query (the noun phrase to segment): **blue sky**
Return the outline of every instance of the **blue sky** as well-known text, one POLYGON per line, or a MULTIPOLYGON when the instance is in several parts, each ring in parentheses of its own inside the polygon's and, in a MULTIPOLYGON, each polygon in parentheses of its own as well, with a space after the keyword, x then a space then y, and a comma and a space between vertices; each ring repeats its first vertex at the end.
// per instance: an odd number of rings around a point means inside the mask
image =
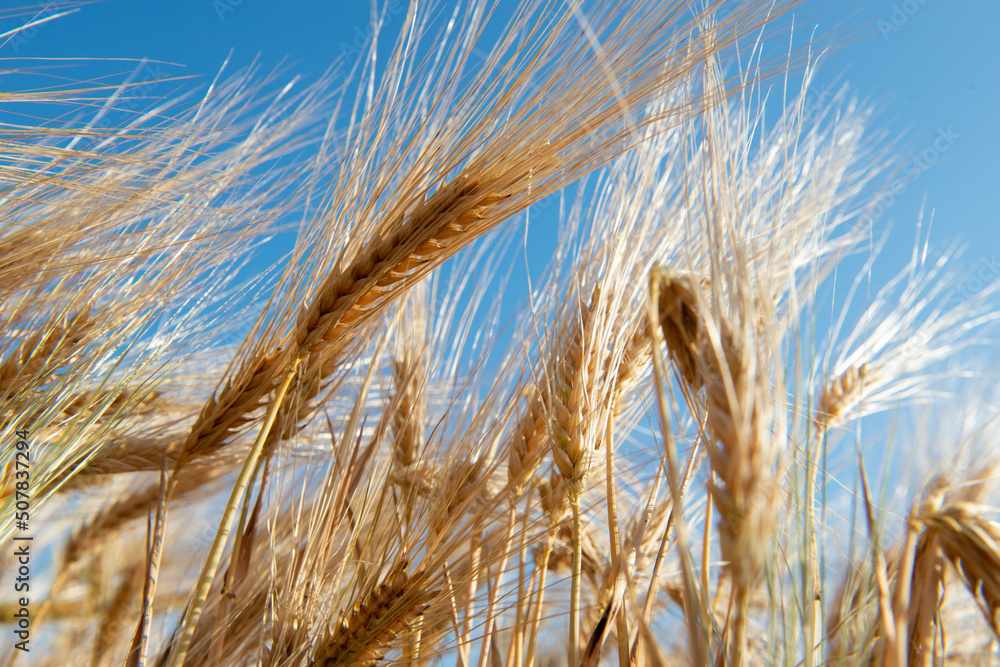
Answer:
MULTIPOLYGON (((1000 185, 1000 41, 995 38, 995 27, 1000 24, 1000 4, 992 0, 894 0, 823 2, 809 0, 796 11, 796 34, 805 39, 815 25, 820 35, 841 31, 847 40, 834 39, 819 74, 818 85, 840 78, 859 96, 875 103, 880 111, 874 123, 896 141, 897 151, 907 168, 897 183, 896 194, 887 200, 882 224, 892 223, 892 232, 883 263, 884 279, 896 271, 910 253, 921 204, 934 213, 933 244, 940 246, 957 237, 968 245, 967 263, 985 276, 1000 271, 1000 185)), ((257 61, 265 72, 281 66, 291 75, 319 76, 339 57, 354 58, 370 31, 370 3, 360 0, 265 2, 258 0, 178 0, 160 3, 107 0, 82 6, 73 13, 33 29, 0 45, 0 55, 23 67, 50 65, 38 58, 141 59, 164 62, 150 68, 154 76, 192 75, 194 84, 207 84, 231 52, 231 70, 257 61)), ((72 65, 63 72, 83 80, 111 74, 110 80, 122 80, 134 62, 92 61, 72 65)), ((388 34, 399 28, 406 0, 389 0, 388 34)), ((0 10, 0 32, 13 28, 29 18, 10 8, 0 10)), ((68 2, 54 2, 41 12, 44 16, 69 9, 68 2)), ((180 84, 167 83, 147 94, 165 94, 180 84)))

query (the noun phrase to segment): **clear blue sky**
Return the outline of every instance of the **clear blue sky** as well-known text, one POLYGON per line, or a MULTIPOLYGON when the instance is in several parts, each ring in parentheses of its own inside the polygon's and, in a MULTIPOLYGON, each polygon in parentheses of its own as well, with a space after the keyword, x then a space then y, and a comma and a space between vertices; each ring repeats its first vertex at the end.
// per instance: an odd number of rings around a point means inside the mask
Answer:
MULTIPOLYGON (((809 0, 796 13, 797 33, 804 38, 816 24, 820 34, 844 28, 854 37, 828 54, 820 73, 820 84, 840 76, 859 96, 872 100, 882 109, 875 122, 898 141, 902 153, 919 156, 941 136, 949 137, 918 166, 917 177, 906 179, 883 219, 893 223, 893 241, 885 255, 887 276, 898 268, 911 248, 921 201, 934 211, 936 245, 958 236, 969 244, 968 261, 993 267, 1000 251, 1000 43, 995 34, 1000 21, 1000 4, 994 0, 892 0, 825 2, 809 0)), ((107 0, 83 6, 72 14, 41 26, 0 46, 0 54, 20 67, 44 65, 33 58, 145 58, 174 64, 155 66, 154 75, 193 75, 206 84, 232 51, 231 68, 236 69, 257 59, 265 72, 284 64, 290 75, 318 76, 340 55, 352 59, 370 31, 369 1, 346 0, 263 2, 259 0, 176 0, 156 3, 107 0)), ((133 63, 94 62, 75 66, 68 72, 82 80, 116 72, 120 81, 133 63)), ((9 7, 0 11, 0 33, 28 20, 9 7)), ((397 30, 404 12, 390 12, 387 35, 397 30)), ((67 10, 67 2, 54 2, 42 14, 67 10)), ((390 10, 404 7, 406 0, 390 0, 390 10)))

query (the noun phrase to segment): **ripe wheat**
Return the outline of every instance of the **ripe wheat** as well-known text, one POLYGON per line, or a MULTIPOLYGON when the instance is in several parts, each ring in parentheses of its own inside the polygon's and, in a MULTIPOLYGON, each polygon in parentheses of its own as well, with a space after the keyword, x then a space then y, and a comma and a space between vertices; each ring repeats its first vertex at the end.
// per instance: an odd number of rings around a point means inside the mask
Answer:
MULTIPOLYGON (((157 113, 105 127, 0 127, 0 322, 0 411, 5 439, 26 428, 32 435, 35 521, 52 526, 36 543, 57 547, 51 580, 34 597, 32 660, 52 665, 431 665, 862 664, 899 665, 978 660, 1000 642, 1000 527, 992 485, 998 452, 996 396, 984 395, 940 459, 954 458, 957 473, 926 483, 907 513, 871 487, 870 463, 886 442, 865 420, 873 413, 941 402, 943 380, 958 381, 976 344, 996 340, 997 286, 957 301, 950 249, 936 255, 921 238, 905 268, 859 309, 851 304, 871 265, 831 313, 819 298, 840 260, 869 239, 872 190, 890 161, 863 129, 868 112, 837 90, 822 107, 806 104, 814 64, 806 62, 803 88, 770 126, 762 110, 772 70, 748 42, 769 44, 795 2, 669 3, 521 3, 495 44, 484 43, 502 5, 474 0, 441 25, 431 7, 414 1, 388 60, 361 59, 355 80, 336 86, 324 78, 296 95, 251 71, 218 82, 190 110, 166 99, 157 113), (501 292, 516 270, 521 221, 557 198, 560 232, 548 265, 513 310, 501 292), (245 283, 237 270, 294 216, 301 219, 291 253, 245 283), (973 620, 954 621, 944 592, 962 588, 973 620), (973 443, 985 462, 959 466, 973 443)), ((18 480, 6 461, 0 494, 0 536, 13 536, 18 480)), ((67 103, 128 98, 96 87, 46 91, 67 103)), ((886 459, 882 480, 900 467, 886 459)))

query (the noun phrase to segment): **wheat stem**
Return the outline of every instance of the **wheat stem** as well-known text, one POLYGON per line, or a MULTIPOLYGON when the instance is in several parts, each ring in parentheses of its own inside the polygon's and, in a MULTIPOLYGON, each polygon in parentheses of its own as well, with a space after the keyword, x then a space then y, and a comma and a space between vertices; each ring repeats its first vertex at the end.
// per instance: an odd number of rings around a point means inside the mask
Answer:
POLYGON ((280 407, 285 394, 298 372, 299 363, 297 359, 286 371, 284 378, 275 395, 262 426, 233 488, 207 559, 199 578, 191 605, 183 620, 177 643, 171 650, 170 667, 182 667, 206 600, 234 520, 237 508, 248 486, 280 407))
MULTIPOLYGON (((614 442, 613 438, 614 426, 615 401, 613 399, 608 413, 606 441, 604 445, 606 450, 606 483, 610 549, 610 556, 612 572, 612 580, 625 576, 621 561, 621 548, 618 523, 615 481, 614 448, 614 442)), ((620 667, 627 667, 629 660, 629 635, 627 619, 623 609, 618 609, 616 614, 617 640, 620 667)))
MULTIPOLYGON (((216 613, 216 626, 218 630, 213 636, 209 654, 209 664, 220 664, 229 622, 230 602, 235 595, 233 590, 237 584, 236 580, 239 561, 242 555, 244 530, 252 493, 247 493, 243 499, 239 518, 236 523, 234 541, 231 553, 229 566, 223 581, 222 598, 216 613)), ((263 458, 258 459, 249 480, 255 480, 260 469, 263 458)), ((264 491, 263 486, 260 493, 262 497, 264 491)))
POLYGON ((573 520, 573 536, 572 569, 569 628, 569 665, 575 667, 580 664, 579 655, 579 639, 581 576, 582 552, 582 528, 578 494, 570 490, 569 499, 573 520))
POLYGON ((817 468, 819 464, 818 456, 826 431, 824 427, 815 440, 810 439, 807 445, 806 458, 805 501, 804 534, 808 555, 808 562, 804 569, 804 590, 803 599, 805 616, 806 649, 804 667, 813 667, 821 658, 819 643, 819 629, 823 624, 823 615, 821 595, 817 591, 817 585, 820 580, 818 550, 815 532, 816 519, 815 506, 817 468))
POLYGON ((142 608, 125 663, 125 667, 146 667, 149 632, 162 552, 164 527, 167 508, 168 479, 167 474, 168 460, 164 454, 160 474, 160 496, 154 519, 147 525, 146 566, 142 595, 142 608))
POLYGON ((516 522, 515 505, 511 502, 503 543, 503 554, 499 563, 495 584, 490 588, 488 600, 487 617, 483 632, 482 648, 480 654, 479 667, 484 667, 490 654, 490 648, 493 641, 496 605, 506 564, 510 553, 507 547, 510 541, 512 529, 516 522))
POLYGON ((713 506, 710 502, 706 503, 702 549, 702 575, 701 582, 704 591, 710 591, 710 565, 711 537, 712 533, 711 526, 713 511, 713 506))
POLYGON ((518 593, 515 622, 513 629, 511 647, 508 658, 508 666, 513 659, 513 665, 520 666, 524 664, 524 629, 526 622, 527 600, 531 593, 530 586, 526 587, 527 534, 529 526, 529 513, 526 509, 522 517, 519 554, 518 581, 518 593))
POLYGON ((536 653, 536 645, 542 610, 544 606, 544 599, 546 579, 548 564, 552 552, 554 535, 551 529, 546 535, 538 570, 538 578, 537 595, 533 605, 530 631, 526 657, 524 663, 525 667, 533 667, 536 653))

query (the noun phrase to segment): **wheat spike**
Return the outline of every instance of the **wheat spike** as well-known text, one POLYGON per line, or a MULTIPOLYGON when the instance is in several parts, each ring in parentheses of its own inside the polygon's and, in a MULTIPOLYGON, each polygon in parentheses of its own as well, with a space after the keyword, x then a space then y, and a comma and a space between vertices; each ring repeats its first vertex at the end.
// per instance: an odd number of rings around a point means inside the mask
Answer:
POLYGON ((852 367, 830 381, 823 389, 817 403, 814 418, 817 427, 823 430, 838 423, 862 398, 865 379, 872 377, 872 372, 866 364, 861 364, 856 367, 852 367))
POLYGON ((598 381, 597 364, 599 357, 595 349, 599 315, 597 311, 601 294, 599 286, 595 286, 588 304, 580 300, 578 317, 580 334, 572 337, 553 377, 551 417, 553 429, 551 447, 554 461, 571 495, 579 495, 584 489, 590 468, 596 434, 600 428, 598 418, 601 412, 596 406, 598 399, 595 393, 598 381))
POLYGON ((5 402, 28 390, 42 385, 83 347, 98 327, 100 320, 84 310, 69 316, 57 316, 51 321, 38 328, 21 343, 19 347, 12 350, 0 366, 0 397, 5 402))
POLYGON ((406 573, 406 562, 398 565, 386 579, 367 594, 336 624, 336 628, 321 644, 314 656, 315 664, 325 667, 334 667, 361 664, 371 665, 383 658, 382 651, 419 616, 423 614, 437 593, 420 589, 418 585, 420 574, 411 576, 406 573))
POLYGON ((988 625, 1000 641, 1000 523, 986 518, 994 509, 975 500, 982 491, 981 484, 971 484, 956 489, 944 475, 938 475, 929 482, 923 497, 911 514, 907 541, 897 560, 895 589, 897 637, 894 642, 883 642, 883 649, 887 662, 899 661, 900 656, 909 665, 933 664, 935 639, 941 631, 940 611, 943 604, 946 582, 946 563, 950 563, 980 608, 988 625), (906 637, 906 644, 900 644, 900 637, 906 637))

